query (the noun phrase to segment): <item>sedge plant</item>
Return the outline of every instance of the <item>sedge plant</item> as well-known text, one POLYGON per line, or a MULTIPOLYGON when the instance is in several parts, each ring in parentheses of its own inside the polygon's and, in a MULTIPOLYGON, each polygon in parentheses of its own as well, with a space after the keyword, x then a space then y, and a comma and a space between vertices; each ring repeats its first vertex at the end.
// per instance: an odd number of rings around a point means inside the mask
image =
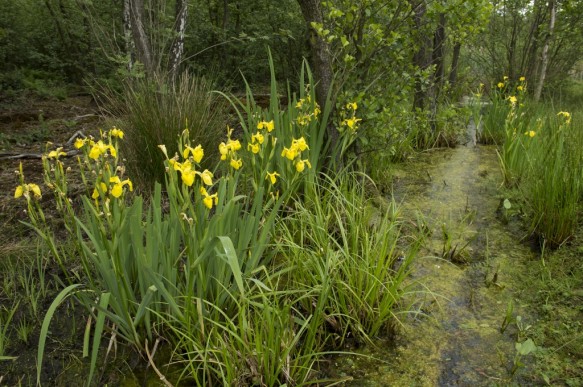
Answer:
POLYGON ((295 269, 289 273, 287 286, 319 290, 312 298, 304 300, 303 309, 313 313, 316 306, 324 310, 327 326, 343 339, 349 332, 361 340, 366 341, 378 334, 395 318, 394 311, 405 291, 404 281, 409 273, 410 265, 417 252, 417 246, 413 242, 404 253, 401 249, 402 238, 397 206, 391 202, 386 208, 376 209, 371 199, 366 197, 364 184, 365 176, 346 174, 336 179, 329 177, 315 187, 316 195, 296 204, 298 210, 284 219, 280 224, 282 231, 281 249, 282 253, 281 263, 285 265, 291 264, 295 269), (373 220, 371 213, 376 213, 377 221, 373 220))

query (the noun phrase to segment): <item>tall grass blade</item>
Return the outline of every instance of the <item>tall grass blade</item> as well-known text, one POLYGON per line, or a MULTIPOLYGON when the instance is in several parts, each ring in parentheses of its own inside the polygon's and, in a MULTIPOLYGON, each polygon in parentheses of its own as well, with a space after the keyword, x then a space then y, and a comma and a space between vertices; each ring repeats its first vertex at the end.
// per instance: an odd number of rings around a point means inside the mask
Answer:
POLYGON ((82 286, 82 284, 73 284, 68 286, 60 292, 57 296, 53 301, 48 309, 42 324, 39 337, 39 341, 37 353, 37 386, 41 384, 40 380, 41 376, 42 365, 46 343, 50 322, 51 322, 57 308, 67 297, 71 295, 73 291, 82 286))

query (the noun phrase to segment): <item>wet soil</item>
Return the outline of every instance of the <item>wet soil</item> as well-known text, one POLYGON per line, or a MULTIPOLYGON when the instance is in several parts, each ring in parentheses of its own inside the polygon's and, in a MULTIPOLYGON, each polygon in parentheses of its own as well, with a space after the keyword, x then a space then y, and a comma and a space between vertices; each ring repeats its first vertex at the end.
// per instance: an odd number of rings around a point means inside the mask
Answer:
MULTIPOLYGON (((42 184, 42 164, 40 158, 33 157, 45 152, 48 145, 53 149, 66 143, 75 133, 79 131, 86 135, 98 133, 99 128, 103 123, 96 106, 91 97, 87 96, 81 96, 69 98, 64 101, 53 99, 41 99, 32 95, 23 94, 17 97, 0 99, 0 229, 2 233, 0 237, 0 245, 5 245, 22 237, 23 229, 19 226, 18 221, 28 219, 22 212, 24 208, 13 200, 14 189, 19 183, 16 173, 21 162, 28 183, 42 184)), ((73 166, 76 158, 72 157, 65 161, 73 166)))
POLYGON ((468 146, 428 152, 419 156, 415 161, 399 167, 394 173, 393 197, 402 204, 403 218, 427 235, 421 255, 413 269, 410 300, 405 308, 411 312, 400 315, 401 327, 393 343, 380 341, 375 349, 365 349, 360 354, 338 364, 340 376, 353 375, 354 381, 346 385, 355 386, 399 386, 410 385, 433 386, 479 386, 519 384, 524 381, 522 377, 529 369, 530 355, 519 358, 526 366, 513 371, 516 352, 515 342, 525 340, 516 323, 516 316, 521 316, 522 329, 534 319, 521 303, 520 277, 528 264, 537 258, 537 254, 511 232, 503 221, 507 215, 498 192, 502 180, 494 147, 476 146, 470 141, 468 146), (506 330, 501 329, 510 303, 512 309, 506 330))

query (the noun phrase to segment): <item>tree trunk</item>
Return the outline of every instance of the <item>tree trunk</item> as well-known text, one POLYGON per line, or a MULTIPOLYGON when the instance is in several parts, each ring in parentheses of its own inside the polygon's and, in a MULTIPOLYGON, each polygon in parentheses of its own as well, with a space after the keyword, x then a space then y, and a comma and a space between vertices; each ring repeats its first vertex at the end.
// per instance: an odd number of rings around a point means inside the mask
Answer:
POLYGON ((518 21, 516 15, 513 15, 513 19, 511 32, 510 43, 507 49, 507 59, 508 63, 507 74, 510 80, 515 80, 515 72, 516 50, 518 35, 518 24, 517 26, 518 21))
POLYGON ((533 97, 535 101, 539 101, 544 83, 546 75, 549 60, 548 49, 553 36, 556 16, 556 0, 549 0, 549 10, 550 14, 549 27, 545 40, 541 56, 541 63, 540 74, 533 97))
POLYGON ((533 14, 532 23, 529 30, 528 36, 524 45, 522 60, 520 68, 522 76, 526 76, 527 80, 535 85, 537 56, 538 48, 538 41, 540 33, 540 27, 542 19, 542 13, 540 2, 540 0, 535 0, 533 7, 533 14))
POLYGON ((131 12, 131 0, 123 0, 123 18, 122 16, 123 27, 124 47, 127 60, 126 66, 129 73, 133 70, 135 46, 132 37, 131 12))
POLYGON ((437 89, 437 95, 439 95, 441 91, 445 74, 445 54, 444 56, 446 38, 445 33, 445 14, 441 13, 439 16, 439 22, 434 34, 433 46, 432 55, 432 59, 431 64, 435 66, 434 81, 435 85, 437 89))
MULTIPOLYGON (((333 76, 331 55, 326 41, 319 36, 316 30, 312 26, 312 22, 323 26, 323 19, 320 7, 320 0, 297 0, 300 6, 302 14, 307 24, 310 35, 311 65, 316 84, 316 96, 319 104, 323 109, 331 88, 333 76)), ((331 149, 334 149, 338 140, 339 134, 336 128, 331 125, 327 128, 331 149)))
MULTIPOLYGON (((418 47, 413 56, 413 63, 414 67, 420 70, 426 70, 430 63, 430 61, 427 53, 430 46, 430 41, 427 35, 424 34, 420 31, 423 24, 427 7, 425 0, 421 0, 419 3, 411 2, 414 14, 413 18, 415 31, 417 32, 416 38, 418 47)), ((416 77, 414 91, 413 110, 423 110, 425 106, 425 102, 427 95, 424 85, 423 77, 419 75, 416 77)))
POLYGON ((170 73, 172 80, 175 80, 178 74, 184 48, 184 41, 188 10, 188 0, 176 0, 175 11, 175 38, 170 51, 170 73))
POLYGON ((461 50, 461 42, 456 42, 453 48, 452 61, 449 76, 449 82, 452 88, 452 90, 457 81, 457 74, 459 65, 459 61, 461 50))
POLYGON ((436 67, 435 68, 429 91, 430 105, 430 124, 431 128, 434 133, 437 131, 437 119, 440 95, 442 91, 445 72, 445 68, 444 64, 445 58, 444 51, 446 39, 445 32, 445 13, 440 13, 438 20, 438 25, 434 33, 433 42, 433 46, 431 58, 431 65, 436 67))
POLYGON ((146 33, 144 27, 144 0, 130 0, 130 15, 132 34, 134 42, 137 52, 136 52, 138 60, 143 63, 146 74, 152 74, 154 70, 153 58, 149 38, 146 33))

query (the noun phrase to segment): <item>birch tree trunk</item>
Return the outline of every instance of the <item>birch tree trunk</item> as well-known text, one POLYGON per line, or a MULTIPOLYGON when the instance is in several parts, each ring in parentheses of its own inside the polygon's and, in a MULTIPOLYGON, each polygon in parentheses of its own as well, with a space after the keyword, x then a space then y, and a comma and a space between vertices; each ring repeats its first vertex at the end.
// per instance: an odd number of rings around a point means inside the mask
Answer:
POLYGON ((549 60, 548 49, 553 36, 556 16, 556 0, 549 0, 549 10, 550 14, 549 27, 545 40, 541 56, 541 63, 540 74, 533 97, 535 101, 539 101, 546 76, 547 69, 549 60))
POLYGON ((170 56, 169 67, 171 78, 174 80, 178 74, 184 48, 184 41, 187 17, 188 13, 188 0, 176 0, 175 10, 175 32, 176 36, 170 51, 170 56))
POLYGON ((132 38, 131 13, 131 0, 123 0, 123 14, 122 18, 123 24, 124 47, 127 60, 127 69, 130 74, 133 69, 134 63, 134 57, 135 47, 134 42, 132 38))
POLYGON ((133 40, 136 48, 137 59, 143 63, 146 74, 152 74, 154 70, 154 65, 150 42, 144 27, 144 0, 130 0, 130 17, 133 40))

